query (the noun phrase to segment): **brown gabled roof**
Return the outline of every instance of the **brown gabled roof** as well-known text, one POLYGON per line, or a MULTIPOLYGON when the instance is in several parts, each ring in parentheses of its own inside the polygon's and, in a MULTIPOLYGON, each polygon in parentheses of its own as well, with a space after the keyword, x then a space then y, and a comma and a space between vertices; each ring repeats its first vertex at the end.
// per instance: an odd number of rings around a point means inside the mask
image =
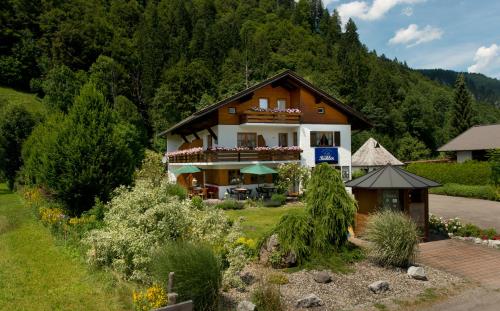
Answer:
POLYGON ((478 150, 482 150, 495 149, 500 148, 500 124, 494 124, 490 125, 480 125, 472 127, 458 136, 453 139, 446 144, 439 148, 438 151, 459 151, 478 150))
POLYGON ((354 129, 363 129, 371 127, 371 123, 360 113, 349 106, 344 104, 337 99, 329 95, 325 92, 314 86, 291 70, 286 70, 261 82, 254 85, 242 91, 216 103, 198 111, 192 115, 179 122, 170 128, 158 134, 158 136, 162 136, 173 131, 210 113, 229 103, 240 99, 250 94, 256 90, 281 80, 285 79, 289 79, 312 92, 315 95, 319 97, 332 107, 338 109, 346 114, 350 119, 354 129))

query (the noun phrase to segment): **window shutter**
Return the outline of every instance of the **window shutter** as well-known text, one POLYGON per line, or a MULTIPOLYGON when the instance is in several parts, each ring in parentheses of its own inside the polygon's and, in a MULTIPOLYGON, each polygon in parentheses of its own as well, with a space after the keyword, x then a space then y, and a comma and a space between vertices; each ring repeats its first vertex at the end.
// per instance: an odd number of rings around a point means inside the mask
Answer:
POLYGON ((334 140, 335 144, 333 144, 337 147, 340 147, 341 143, 340 132, 334 132, 335 137, 334 140))

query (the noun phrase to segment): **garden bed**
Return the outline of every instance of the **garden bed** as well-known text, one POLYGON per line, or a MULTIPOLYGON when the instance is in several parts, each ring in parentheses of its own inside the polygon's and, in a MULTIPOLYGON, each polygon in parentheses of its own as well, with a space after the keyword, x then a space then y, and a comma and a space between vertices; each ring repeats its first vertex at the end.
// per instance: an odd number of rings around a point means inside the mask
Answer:
MULTIPOLYGON (((285 273, 289 283, 280 286, 281 295, 285 304, 285 309, 295 309, 295 304, 298 299, 312 293, 318 296, 323 302, 323 306, 314 308, 314 310, 355 309, 365 310, 375 305, 397 303, 407 300, 409 301, 417 299, 426 292, 444 288, 449 289, 466 284, 465 280, 445 272, 428 267, 424 267, 429 280, 423 281, 408 278, 405 269, 391 268, 384 268, 363 259, 363 261, 352 264, 353 273, 340 274, 330 273, 332 279, 331 283, 322 284, 314 281, 315 270, 303 270, 292 273, 285 273), (368 285, 378 280, 385 280, 391 285, 389 291, 379 294, 374 294, 368 289, 368 285)), ((253 275, 255 279, 251 285, 243 292, 233 289, 223 295, 227 304, 236 305, 239 301, 251 299, 251 293, 259 283, 259 280, 266 279, 269 274, 274 274, 278 271, 258 264, 252 264, 247 266, 243 272, 253 275)))

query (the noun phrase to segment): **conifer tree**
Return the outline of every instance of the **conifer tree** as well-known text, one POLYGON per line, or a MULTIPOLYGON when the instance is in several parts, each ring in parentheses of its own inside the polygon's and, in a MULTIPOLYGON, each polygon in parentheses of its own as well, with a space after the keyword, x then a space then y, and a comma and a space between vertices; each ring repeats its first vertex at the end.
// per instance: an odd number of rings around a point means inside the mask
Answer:
POLYGON ((465 84, 465 79, 463 74, 459 74, 455 83, 454 102, 452 107, 451 126, 451 133, 453 138, 470 128, 473 124, 474 113, 472 105, 472 101, 471 96, 465 84))

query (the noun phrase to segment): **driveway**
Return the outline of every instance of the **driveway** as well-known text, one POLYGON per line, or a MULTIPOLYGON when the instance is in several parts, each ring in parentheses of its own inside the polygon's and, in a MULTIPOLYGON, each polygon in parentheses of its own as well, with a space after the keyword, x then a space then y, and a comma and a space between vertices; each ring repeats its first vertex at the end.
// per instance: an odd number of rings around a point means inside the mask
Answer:
POLYGON ((445 300, 422 309, 428 311, 439 311, 443 310, 464 311, 474 310, 489 311, 495 311, 500 310, 500 268, 500 250, 490 248, 458 240, 449 239, 420 244, 420 251, 417 262, 431 267, 449 272, 463 277, 474 282, 472 287, 464 292, 445 300), (475 287, 476 282, 480 285, 475 287))
POLYGON ((477 199, 437 195, 429 194, 429 213, 446 218, 450 218, 459 217, 464 222, 468 222, 476 225, 482 228, 494 228, 500 232, 500 202, 477 199))

